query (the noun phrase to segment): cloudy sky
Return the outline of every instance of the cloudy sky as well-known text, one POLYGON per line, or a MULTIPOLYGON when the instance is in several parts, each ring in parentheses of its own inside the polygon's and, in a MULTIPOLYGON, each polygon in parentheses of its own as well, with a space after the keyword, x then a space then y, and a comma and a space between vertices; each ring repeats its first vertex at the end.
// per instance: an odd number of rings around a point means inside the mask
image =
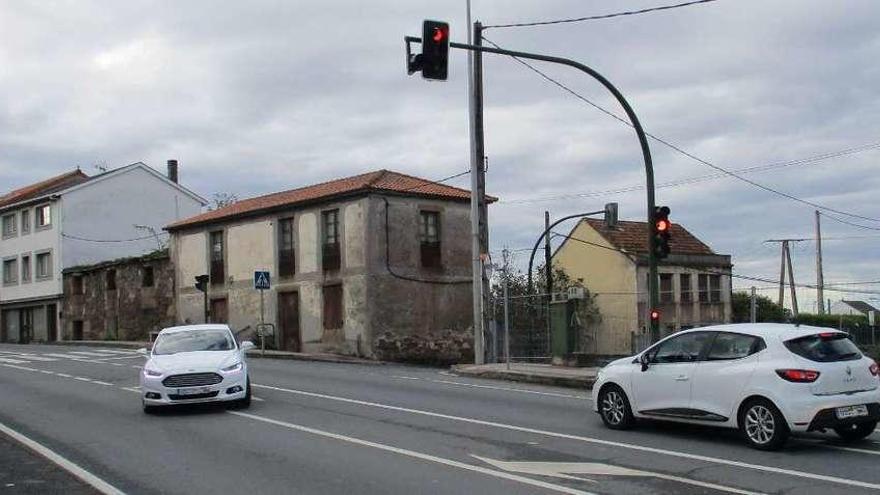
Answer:
MULTIPOLYGON (((180 160, 182 182, 207 197, 218 191, 247 197, 382 168, 438 179, 468 169, 466 55, 453 50, 448 83, 427 82, 405 74, 403 35, 418 35, 422 18, 448 19, 454 40, 466 41, 466 0, 174 2, 1 1, 0 5, 0 190, 7 190, 78 167, 89 173, 142 160, 160 171, 169 157, 180 160)), ((823 234, 836 239, 824 243, 825 283, 880 281, 880 149, 880 119, 880 2, 869 0, 720 0, 706 4, 631 17, 541 27, 488 29, 485 37, 503 47, 570 57, 598 69, 625 93, 648 131, 713 164, 734 169, 789 163, 745 173, 745 177, 811 202, 870 219, 832 213, 862 228, 823 218, 823 234), (830 158, 791 162, 846 150, 851 152, 830 158)), ((644 204, 644 175, 640 152, 632 130, 504 56, 485 57, 486 130, 489 192, 502 199, 490 209, 493 250, 529 246, 542 227, 544 209, 554 217, 602 208, 605 202, 619 201, 622 219, 642 219, 644 204)), ((771 279, 778 277, 779 247, 761 242, 768 238, 813 236, 814 208, 718 175, 713 169, 652 140, 657 184, 686 183, 657 189, 658 203, 670 205, 673 217, 720 252, 733 255, 736 273, 771 279)), ((474 18, 491 25, 587 16, 673 3, 665 0, 574 1, 473 1, 474 18)), ((601 85, 570 69, 539 64, 547 74, 599 106, 621 112, 601 85)), ((815 283, 814 244, 806 242, 792 246, 797 280, 815 283)), ((863 299, 880 298, 880 284, 846 286, 876 293, 845 295, 863 299)), ((450 182, 468 188, 468 176, 450 182)), ((813 300, 805 300, 801 309, 812 310, 813 300)))

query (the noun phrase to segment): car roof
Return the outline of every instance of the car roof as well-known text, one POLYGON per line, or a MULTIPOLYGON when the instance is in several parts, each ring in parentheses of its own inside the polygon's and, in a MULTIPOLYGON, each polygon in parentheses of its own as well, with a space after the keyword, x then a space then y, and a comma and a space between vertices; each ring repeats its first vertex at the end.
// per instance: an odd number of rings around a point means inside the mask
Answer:
POLYGON ((163 329, 160 333, 161 334, 175 333, 198 330, 224 330, 229 331, 230 327, 225 324, 198 324, 196 325, 187 325, 171 327, 163 329))
POLYGON ((805 336, 831 332, 838 333, 844 333, 836 329, 832 328, 793 324, 781 323, 741 323, 739 324, 730 324, 701 327, 690 329, 687 332, 704 331, 710 331, 731 332, 757 336, 766 338, 775 336, 780 340, 785 341, 805 336))

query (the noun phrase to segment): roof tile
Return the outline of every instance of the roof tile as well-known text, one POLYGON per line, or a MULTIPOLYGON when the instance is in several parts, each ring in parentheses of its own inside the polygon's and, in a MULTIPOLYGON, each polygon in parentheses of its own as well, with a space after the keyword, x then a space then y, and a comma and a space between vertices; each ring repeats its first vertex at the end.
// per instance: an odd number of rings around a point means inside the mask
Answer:
POLYGON ((65 189, 89 180, 88 176, 80 170, 77 169, 72 171, 14 190, 0 197, 0 208, 31 199, 37 198, 41 196, 65 189))
MULTIPOLYGON (((625 221, 619 221, 615 228, 609 229, 602 220, 585 218, 584 221, 597 231, 609 242, 616 247, 635 254, 648 254, 647 222, 625 221)), ((671 254, 709 255, 715 254, 710 247, 701 241, 679 224, 672 223, 670 233, 669 245, 671 254)))

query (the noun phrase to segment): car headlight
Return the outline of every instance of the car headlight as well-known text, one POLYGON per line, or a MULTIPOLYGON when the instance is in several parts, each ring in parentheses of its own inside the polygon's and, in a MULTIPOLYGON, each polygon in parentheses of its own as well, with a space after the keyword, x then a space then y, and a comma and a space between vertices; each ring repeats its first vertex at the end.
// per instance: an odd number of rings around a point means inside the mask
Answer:
POLYGON ((162 376, 162 372, 160 371, 155 370, 147 368, 144 368, 143 372, 145 376, 150 377, 157 377, 162 376))
POLYGON ((242 362, 238 362, 232 365, 221 369, 222 372, 227 373, 231 373, 239 371, 242 369, 242 362))

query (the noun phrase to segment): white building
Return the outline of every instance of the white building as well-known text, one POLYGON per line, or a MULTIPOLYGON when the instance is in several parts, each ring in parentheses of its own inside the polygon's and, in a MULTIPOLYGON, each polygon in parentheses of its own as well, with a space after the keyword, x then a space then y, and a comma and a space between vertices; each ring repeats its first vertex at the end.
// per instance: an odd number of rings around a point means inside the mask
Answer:
POLYGON ((125 257, 141 255, 159 248, 162 227, 171 222, 198 214, 207 201, 177 183, 177 161, 170 160, 167 177, 142 163, 136 163, 90 177, 78 169, 10 192, 0 197, 0 255, 2 278, 0 285, 0 342, 53 341, 80 337, 75 328, 67 329, 69 336, 58 331, 61 322, 62 272, 65 268, 125 257))
POLYGON ((836 315, 845 315, 868 316, 869 312, 874 311, 880 313, 880 309, 877 308, 863 301, 847 300, 842 300, 832 303, 829 309, 829 314, 836 315))

